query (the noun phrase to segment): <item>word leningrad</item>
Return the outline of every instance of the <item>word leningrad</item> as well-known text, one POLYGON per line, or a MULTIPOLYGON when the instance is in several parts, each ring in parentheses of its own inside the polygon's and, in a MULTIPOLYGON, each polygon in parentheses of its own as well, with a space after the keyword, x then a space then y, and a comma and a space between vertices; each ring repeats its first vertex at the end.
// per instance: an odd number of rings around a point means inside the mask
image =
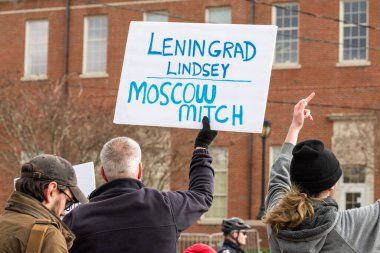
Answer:
POLYGON ((191 120, 200 122, 205 112, 211 120, 213 119, 220 123, 228 123, 234 126, 237 124, 243 125, 243 105, 233 105, 229 107, 226 105, 213 105, 218 93, 218 88, 222 88, 222 86, 217 86, 215 82, 241 82, 242 80, 227 80, 230 63, 226 63, 229 58, 245 62, 250 61, 256 56, 256 47, 251 41, 235 42, 222 42, 218 40, 209 41, 203 40, 199 41, 190 39, 183 40, 179 40, 171 38, 165 38, 160 41, 156 41, 152 31, 149 46, 147 50, 147 55, 152 56, 160 56, 172 59, 177 56, 198 59, 206 56, 209 59, 219 59, 220 63, 199 63, 194 61, 186 62, 173 62, 169 60, 165 69, 163 77, 146 77, 152 79, 166 79, 159 85, 152 83, 131 81, 129 91, 128 104, 135 100, 145 104, 154 104, 158 103, 162 106, 166 106, 170 103, 179 105, 178 118, 180 122, 184 120, 185 116, 187 121, 191 120), (183 83, 179 81, 175 82, 167 81, 173 79, 198 80, 199 83, 187 82, 183 83), (214 82, 212 85, 208 82, 214 82))

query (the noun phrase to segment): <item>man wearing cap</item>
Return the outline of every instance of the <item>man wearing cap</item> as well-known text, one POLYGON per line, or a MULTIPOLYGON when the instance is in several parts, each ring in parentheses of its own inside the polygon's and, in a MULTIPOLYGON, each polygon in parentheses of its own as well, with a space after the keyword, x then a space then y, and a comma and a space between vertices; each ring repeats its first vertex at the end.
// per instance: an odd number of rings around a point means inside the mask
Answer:
POLYGON ((319 140, 306 140, 296 144, 299 133, 303 126, 305 119, 312 119, 310 112, 306 107, 315 94, 311 93, 306 99, 301 100, 294 106, 293 119, 278 158, 272 167, 266 201, 267 212, 263 220, 268 226, 268 236, 271 253, 284 252, 292 252, 305 253, 309 252, 340 253, 371 253, 380 252, 380 201, 364 207, 339 211, 337 202, 333 199, 337 185, 336 184, 342 174, 342 170, 338 161, 334 154, 319 140))
POLYGON ((101 174, 106 182, 91 193, 89 203, 76 208, 64 217, 64 221, 75 234, 76 239, 70 253, 77 253, 89 252, 94 253, 123 253, 127 252, 136 253, 177 253, 176 245, 181 232, 197 221, 202 214, 206 212, 211 205, 213 197, 213 181, 214 171, 211 165, 212 159, 207 149, 215 137, 217 132, 210 129, 210 125, 206 116, 203 120, 203 127, 196 139, 189 174, 189 187, 187 191, 163 192, 147 187, 141 182, 142 176, 141 149, 137 142, 127 137, 117 137, 107 142, 103 147, 100 154, 101 164, 101 174))
POLYGON ((0 252, 5 253, 27 253, 31 252, 38 253, 58 253, 67 252, 71 246, 75 237, 72 233, 60 219, 61 216, 65 215, 65 210, 69 208, 74 203, 84 203, 88 202, 86 198, 78 187, 75 172, 71 164, 66 160, 60 157, 53 155, 43 154, 33 158, 28 162, 22 165, 20 178, 16 182, 16 191, 13 192, 6 204, 4 213, 0 218, 0 252))

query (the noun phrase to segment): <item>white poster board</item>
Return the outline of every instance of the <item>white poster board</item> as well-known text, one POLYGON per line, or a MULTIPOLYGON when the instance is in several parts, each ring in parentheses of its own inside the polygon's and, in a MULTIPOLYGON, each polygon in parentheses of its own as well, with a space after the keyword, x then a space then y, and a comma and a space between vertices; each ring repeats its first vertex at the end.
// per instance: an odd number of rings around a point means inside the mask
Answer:
POLYGON ((209 117, 212 129, 219 130, 241 132, 261 132, 264 118, 277 30, 277 26, 267 25, 241 25, 153 22, 131 22, 129 30, 115 111, 114 123, 125 124, 187 128, 201 128, 201 122, 204 115, 209 117))
MULTIPOLYGON (((93 162, 89 162, 87 163, 80 164, 76 165, 73 165, 76 174, 78 186, 85 196, 88 197, 92 191, 96 189, 95 176, 94 164, 93 162)), ((71 210, 66 210, 66 214, 68 213, 80 204, 81 203, 77 203, 73 205, 72 205, 70 209, 71 210)))
POLYGON ((93 190, 95 190, 96 186, 95 181, 95 176, 94 163, 92 162, 88 162, 86 163, 75 165, 73 166, 76 174, 78 186, 87 198, 93 190))

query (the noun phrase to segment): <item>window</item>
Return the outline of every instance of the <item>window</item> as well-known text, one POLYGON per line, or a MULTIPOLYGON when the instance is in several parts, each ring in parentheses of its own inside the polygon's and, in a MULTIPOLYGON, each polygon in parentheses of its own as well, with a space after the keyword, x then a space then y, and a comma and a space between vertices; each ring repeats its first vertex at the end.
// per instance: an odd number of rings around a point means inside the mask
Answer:
POLYGON ((154 11, 150 12, 145 12, 144 15, 144 21, 162 22, 168 22, 168 12, 166 11, 154 11))
POLYGON ((375 177, 375 140, 374 136, 375 128, 375 124, 370 114, 360 113, 350 113, 344 114, 339 113, 332 114, 328 117, 333 123, 332 145, 331 149, 334 153, 339 161, 343 172, 342 176, 337 183, 336 191, 334 197, 338 204, 340 210, 360 206, 364 206, 373 203, 374 199, 375 177))
POLYGON ((361 205, 360 201, 361 193, 359 192, 347 192, 346 195, 346 209, 359 208, 361 205))
POLYGON ((45 76, 46 79, 47 71, 47 65, 48 43, 48 20, 36 20, 34 21, 26 21, 26 37, 25 52, 24 75, 26 77, 45 76))
POLYGON ((231 24, 231 7, 210 7, 206 9, 206 22, 209 23, 227 24, 231 24))
POLYGON ((274 60, 275 64, 298 64, 298 43, 299 45, 298 37, 299 21, 298 8, 299 10, 298 4, 285 4, 283 5, 277 5, 273 7, 273 18, 274 24, 278 26, 278 30, 276 44, 275 58, 274 60))
MULTIPOLYGON (((369 197, 369 189, 370 185, 368 180, 365 178, 369 176, 369 171, 364 166, 360 165, 354 165, 351 164, 347 165, 341 165, 343 172, 341 183, 338 187, 337 191, 341 191, 342 193, 343 200, 339 203, 343 208, 348 209, 360 207, 370 203, 368 199, 369 197)), ((338 199, 339 202, 339 196, 338 199)))
POLYGON ((340 24, 341 31, 340 52, 340 61, 360 61, 367 60, 367 56, 368 36, 367 28, 365 27, 368 23, 368 11, 367 0, 345 0, 341 2, 341 15, 340 19, 345 21, 340 24))
POLYGON ((85 18, 84 33, 85 31, 84 40, 84 56, 83 73, 88 74, 103 74, 107 73, 107 43, 108 25, 108 21, 107 16, 92 16, 85 18))
POLYGON ((365 168, 364 168, 361 166, 347 167, 347 166, 344 168, 343 183, 365 183, 365 168))
POLYGON ((228 149, 225 147, 210 147, 209 151, 213 157, 213 166, 215 171, 214 186, 214 197, 212 205, 208 212, 205 215, 206 218, 223 218, 227 217, 227 206, 228 184, 228 149))

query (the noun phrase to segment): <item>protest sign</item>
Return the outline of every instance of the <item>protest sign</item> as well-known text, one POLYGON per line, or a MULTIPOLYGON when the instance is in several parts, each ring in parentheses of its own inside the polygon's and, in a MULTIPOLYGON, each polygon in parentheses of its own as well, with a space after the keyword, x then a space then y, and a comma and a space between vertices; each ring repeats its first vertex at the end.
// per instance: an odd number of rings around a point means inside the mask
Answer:
MULTIPOLYGON (((92 162, 89 162, 85 163, 72 166, 74 167, 74 168, 77 179, 77 182, 78 186, 85 196, 88 197, 93 190, 95 190, 96 186, 95 181, 95 176, 94 163, 92 162)), ((66 210, 66 214, 72 210, 79 205, 81 204, 77 203, 70 207, 70 210, 66 210)))
POLYGON ((201 128, 202 116, 208 116, 213 129, 218 130, 241 132, 261 132, 265 111, 276 37, 277 27, 268 25, 236 25, 214 24, 167 23, 153 22, 131 22, 128 36, 115 111, 114 122, 118 124, 126 124, 156 126, 188 128, 201 128))
POLYGON ((95 190, 96 186, 95 181, 95 176, 94 163, 92 162, 88 162, 86 163, 75 165, 73 166, 76 174, 78 186, 84 194, 87 198, 93 190, 95 190))

